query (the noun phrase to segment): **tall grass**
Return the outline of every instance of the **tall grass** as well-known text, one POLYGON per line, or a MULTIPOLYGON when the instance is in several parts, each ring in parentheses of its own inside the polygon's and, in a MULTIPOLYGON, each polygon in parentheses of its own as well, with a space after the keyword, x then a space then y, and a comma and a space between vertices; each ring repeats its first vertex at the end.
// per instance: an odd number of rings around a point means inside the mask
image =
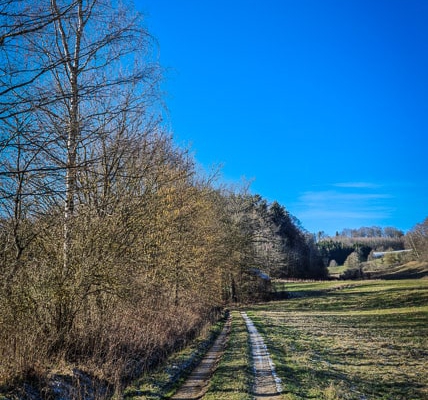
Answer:
POLYGON ((165 362, 145 373, 126 388, 123 396, 127 399, 144 399, 148 400, 152 399, 167 398, 171 396, 190 374, 200 361, 223 329, 226 318, 222 318, 214 324, 206 324, 201 331, 199 336, 177 351, 169 355, 165 362))

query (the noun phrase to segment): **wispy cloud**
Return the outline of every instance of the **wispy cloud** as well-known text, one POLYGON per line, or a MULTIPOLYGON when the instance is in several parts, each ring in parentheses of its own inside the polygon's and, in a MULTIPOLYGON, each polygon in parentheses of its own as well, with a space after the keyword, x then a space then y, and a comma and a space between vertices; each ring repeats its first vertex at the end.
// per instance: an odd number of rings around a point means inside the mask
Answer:
POLYGON ((374 183, 366 182, 343 182, 339 183, 336 183, 331 186, 342 188, 377 188, 381 186, 379 185, 374 183))
MULTIPOLYGON (((337 225, 337 229, 341 228, 352 227, 356 221, 364 221, 370 220, 374 221, 368 225, 376 225, 376 221, 389 218, 393 210, 392 208, 366 209, 360 209, 351 211, 337 209, 331 210, 320 208, 316 209, 308 209, 305 211, 300 212, 299 216, 301 219, 316 220, 324 222, 327 221, 333 222, 337 225), (345 223, 338 223, 341 221, 345 221, 345 223)), ((364 223, 360 224, 364 226, 364 223)))
POLYGON ((312 191, 304 192, 300 197, 300 201, 313 205, 314 204, 325 204, 336 205, 339 203, 345 203, 343 202, 351 203, 362 202, 371 200, 384 199, 391 198, 391 195, 384 193, 358 193, 354 192, 350 193, 345 193, 338 191, 332 190, 327 191, 312 191))
POLYGON ((390 218, 394 211, 390 200, 393 196, 385 191, 381 186, 373 183, 365 182, 350 182, 346 183, 339 183, 330 185, 323 190, 315 191, 308 191, 301 194, 296 205, 296 213, 299 217, 310 230, 326 230, 331 232, 345 228, 359 227, 366 225, 382 225, 382 221, 390 218))

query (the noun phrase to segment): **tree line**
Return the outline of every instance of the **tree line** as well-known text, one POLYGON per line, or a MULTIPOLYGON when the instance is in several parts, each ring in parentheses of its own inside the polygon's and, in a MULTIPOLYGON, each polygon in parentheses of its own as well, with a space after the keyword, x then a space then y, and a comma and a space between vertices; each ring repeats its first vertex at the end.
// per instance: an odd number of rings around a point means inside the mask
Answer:
POLYGON ((351 256, 359 262, 367 261, 371 256, 373 252, 397 251, 406 249, 413 250, 413 254, 408 256, 421 261, 427 261, 428 228, 427 230, 428 218, 422 222, 417 224, 405 234, 403 231, 393 227, 363 227, 356 229, 344 229, 339 235, 338 231, 335 236, 330 237, 319 231, 317 235, 317 249, 326 266, 333 262, 336 265, 344 265, 350 256, 351 256))
POLYGON ((167 354, 193 337, 204 325, 213 321, 224 306, 231 302, 253 301, 264 297, 260 271, 279 277, 321 277, 326 274, 313 239, 279 203, 269 204, 259 196, 218 187, 212 177, 200 173, 188 151, 177 146, 162 122, 161 89, 162 69, 157 60, 155 41, 145 27, 143 17, 126 1, 117 3, 106 0, 42 0, 36 3, 27 0, 0 0, 0 326, 0 384, 43 375, 60 364, 74 365, 107 382, 117 392, 127 381, 163 359, 167 354))
POLYGON ((354 238, 399 238, 404 236, 404 232, 401 230, 394 227, 387 227, 371 226, 369 227, 362 227, 353 229, 347 228, 343 229, 340 233, 336 233, 336 236, 354 238))

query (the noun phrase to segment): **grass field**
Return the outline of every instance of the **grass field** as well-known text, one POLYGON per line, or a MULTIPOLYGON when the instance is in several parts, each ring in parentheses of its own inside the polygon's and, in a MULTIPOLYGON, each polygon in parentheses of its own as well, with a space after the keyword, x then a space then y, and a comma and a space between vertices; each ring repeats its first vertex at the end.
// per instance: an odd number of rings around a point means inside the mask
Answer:
MULTIPOLYGON (((361 271, 364 277, 374 279, 418 279, 428 275, 428 263, 421 261, 411 261, 404 263, 399 262, 392 265, 390 265, 386 259, 375 259, 361 264, 361 271)), ((341 276, 347 272, 349 268, 344 265, 340 265, 342 266, 328 267, 328 273, 331 278, 340 279, 341 276)))
POLYGON ((338 266, 332 267, 328 267, 328 272, 330 277, 340 278, 338 277, 345 272, 348 268, 346 266, 342 265, 338 266))
POLYGON ((277 368, 277 372, 283 381, 285 399, 428 399, 428 280, 399 280, 395 281, 364 281, 305 283, 286 283, 287 289, 295 296, 287 300, 255 306, 248 313, 264 336, 277 368))

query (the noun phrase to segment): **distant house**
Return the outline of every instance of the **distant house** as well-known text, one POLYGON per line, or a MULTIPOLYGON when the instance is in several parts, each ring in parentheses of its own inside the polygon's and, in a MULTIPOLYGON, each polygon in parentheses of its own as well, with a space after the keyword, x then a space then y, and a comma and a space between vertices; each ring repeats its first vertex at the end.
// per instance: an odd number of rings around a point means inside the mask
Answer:
POLYGON ((253 283, 256 287, 256 290, 259 298, 263 300, 268 300, 271 298, 272 290, 271 278, 267 274, 256 268, 252 268, 248 271, 253 278, 253 283))
POLYGON ((373 252, 372 254, 373 258, 377 259, 382 258, 386 255, 389 254, 396 254, 408 252, 412 252, 414 250, 408 249, 404 250, 393 251, 379 252, 373 252))

